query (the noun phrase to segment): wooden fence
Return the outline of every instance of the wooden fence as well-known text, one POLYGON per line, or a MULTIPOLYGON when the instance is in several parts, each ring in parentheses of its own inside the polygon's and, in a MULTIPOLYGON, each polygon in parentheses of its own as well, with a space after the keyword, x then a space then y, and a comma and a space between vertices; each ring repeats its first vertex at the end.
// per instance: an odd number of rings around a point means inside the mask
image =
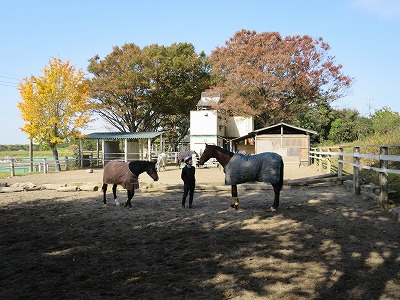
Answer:
MULTIPOLYGON (((35 157, 32 161, 28 158, 16 159, 9 158, 6 162, 0 162, 0 173, 9 173, 11 177, 15 176, 16 174, 36 172, 47 173, 56 170, 56 162, 53 158, 39 157, 35 157)), ((99 154, 89 151, 85 151, 81 158, 71 157, 60 157, 58 161, 60 165, 61 170, 81 169, 95 167, 103 167, 103 155, 101 151, 99 154)), ((177 164, 178 160, 178 152, 167 152, 166 163, 172 163, 177 164)), ((124 161, 124 153, 107 153, 107 160, 117 160, 124 161)), ((148 158, 143 156, 141 153, 128 153, 129 156, 135 156, 142 160, 147 160, 148 158)), ((159 158, 156 154, 150 158, 155 161, 159 158)))
POLYGON ((389 155, 389 149, 393 149, 395 153, 399 153, 400 145, 375 145, 371 146, 364 146, 370 150, 365 153, 361 153, 361 147, 355 146, 351 148, 347 147, 329 147, 311 148, 310 155, 314 162, 314 166, 320 170, 325 169, 327 173, 331 173, 337 170, 337 176, 341 178, 344 174, 344 166, 346 165, 352 167, 354 194, 360 194, 361 184, 360 172, 362 169, 369 170, 379 173, 379 186, 380 190, 379 195, 379 202, 382 209, 389 209, 388 192, 388 174, 395 174, 400 175, 400 170, 395 168, 389 168, 389 164, 395 166, 399 166, 400 159, 400 155, 389 155), (369 153, 373 148, 380 153, 369 153), (362 159, 369 162, 367 163, 361 163, 362 159), (352 149, 351 153, 348 149, 352 149))

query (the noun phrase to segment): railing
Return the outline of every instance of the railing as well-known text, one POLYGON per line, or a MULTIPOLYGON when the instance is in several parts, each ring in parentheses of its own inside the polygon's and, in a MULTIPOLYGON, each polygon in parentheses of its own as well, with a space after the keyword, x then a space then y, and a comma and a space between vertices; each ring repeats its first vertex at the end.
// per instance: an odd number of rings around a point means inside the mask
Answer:
POLYGON ((361 153, 361 147, 357 146, 352 147, 352 151, 353 152, 345 152, 345 149, 351 149, 348 147, 328 147, 312 148, 310 152, 310 156, 314 161, 314 166, 318 168, 321 172, 325 168, 327 173, 332 173, 332 171, 337 171, 338 177, 342 177, 344 173, 344 169, 346 165, 352 167, 354 194, 360 194, 361 186, 361 181, 360 172, 362 169, 369 170, 379 173, 379 185, 380 191, 379 196, 380 208, 389 209, 388 192, 388 174, 395 174, 400 175, 400 170, 395 168, 390 168, 389 165, 398 166, 400 161, 400 155, 396 154, 400 152, 400 145, 376 145, 372 146, 367 146, 371 149, 379 149, 379 154, 367 153, 361 153), (390 155, 389 154, 389 149, 393 149, 396 155, 390 155), (365 163, 361 163, 362 159, 366 161, 365 163), (335 149, 338 151, 331 151, 335 149))
MULTIPOLYGON (((56 162, 54 159, 44 158, 36 158, 32 161, 24 159, 20 160, 12 159, 7 162, 0 162, 0 173, 10 173, 10 176, 14 176, 18 173, 23 173, 38 172, 47 173, 50 171, 56 170, 56 162)), ((79 165, 79 161, 75 158, 69 157, 62 157, 58 160, 61 170, 70 170, 71 168, 75 168, 79 165)))
MULTIPOLYGON (((0 173, 9 173, 11 177, 15 176, 16 174, 36 172, 46 173, 57 170, 56 166, 57 162, 52 158, 40 157, 36 157, 32 160, 29 158, 23 158, 19 159, 9 158, 5 161, 0 162, 0 173)), ((61 170, 79 169, 97 167, 103 167, 103 152, 89 151, 84 151, 81 157, 60 157, 58 161, 61 170)), ((105 161, 116 160, 124 161, 125 159, 124 153, 107 153, 105 161)), ((177 165, 178 161, 178 152, 167 152, 166 161, 167 164, 172 163, 177 165)), ((135 159, 146 160, 149 158, 141 153, 127 153, 128 159, 135 156, 135 159)), ((155 161, 159 158, 157 153, 152 153, 151 158, 150 159, 155 161)))

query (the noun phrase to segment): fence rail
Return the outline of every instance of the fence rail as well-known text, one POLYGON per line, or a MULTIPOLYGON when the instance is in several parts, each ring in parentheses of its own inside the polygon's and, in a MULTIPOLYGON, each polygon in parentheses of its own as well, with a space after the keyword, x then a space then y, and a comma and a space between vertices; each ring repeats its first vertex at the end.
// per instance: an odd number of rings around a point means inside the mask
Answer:
MULTIPOLYGON (((52 158, 40 157, 35 157, 32 159, 24 157, 19 159, 9 158, 8 159, 0 162, 0 173, 9 173, 11 177, 21 173, 41 172, 45 173, 56 170, 56 166, 57 162, 52 158)), ((60 157, 58 160, 61 170, 80 169, 90 167, 103 167, 103 161, 116 160, 124 161, 125 159, 124 153, 107 153, 106 157, 104 157, 102 152, 84 151, 81 157, 60 157)), ((179 152, 166 152, 166 163, 171 163, 178 164, 178 156, 179 152)), ((149 158, 141 153, 127 153, 128 158, 144 160, 148 160, 149 158)), ((150 160, 158 161, 158 154, 156 153, 151 155, 150 160)))
POLYGON ((389 209, 388 192, 388 174, 395 174, 400 175, 400 170, 395 168, 389 168, 389 163, 400 162, 400 155, 389 155, 389 148, 397 150, 395 152, 399 153, 400 145, 374 145, 373 148, 379 148, 379 154, 361 153, 361 147, 357 146, 352 147, 353 152, 344 152, 345 147, 328 147, 312 148, 310 152, 310 158, 314 159, 314 164, 320 171, 325 167, 328 173, 331 173, 334 165, 337 166, 337 173, 339 178, 343 176, 344 164, 353 167, 353 188, 355 194, 360 194, 361 190, 361 183, 360 172, 362 169, 369 170, 379 173, 379 189, 380 187, 379 202, 382 209, 389 209), (366 159, 374 161, 376 163, 366 164, 361 163, 361 159, 366 159), (352 158, 352 161, 347 160, 344 158, 352 158), (339 151, 332 151, 332 149, 336 149, 339 151), (379 166, 374 166, 377 162, 379 166))

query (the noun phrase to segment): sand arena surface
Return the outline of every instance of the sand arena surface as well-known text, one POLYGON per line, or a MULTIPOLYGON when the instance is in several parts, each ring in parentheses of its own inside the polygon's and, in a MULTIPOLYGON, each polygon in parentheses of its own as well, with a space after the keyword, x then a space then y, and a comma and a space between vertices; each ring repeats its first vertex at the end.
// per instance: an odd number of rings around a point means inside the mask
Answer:
MULTIPOLYGON (((376 203, 338 185, 311 187, 284 187, 281 194, 281 207, 274 213, 268 211, 273 199, 273 190, 238 190, 241 203, 239 210, 230 209, 230 190, 195 191, 194 209, 182 209, 179 204, 182 193, 178 188, 168 192, 164 186, 181 184, 179 168, 169 167, 160 173, 159 189, 144 189, 136 193, 132 201, 133 209, 113 205, 110 187, 107 196, 109 204, 103 205, 101 191, 78 191, 60 192, 52 190, 6 193, 0 193, 0 299, 9 299, 397 299, 400 294, 400 225, 388 212, 379 210, 376 203)), ((31 182, 38 185, 46 183, 101 182, 102 172, 96 168, 92 174, 83 170, 46 174, 40 174, 4 179, 0 182, 31 182)), ((197 169, 197 184, 219 185, 223 182, 224 174, 220 169, 197 169)), ((285 180, 315 176, 313 169, 303 168, 286 172, 285 180)), ((144 185, 153 181, 145 173, 139 178, 144 185)), ((126 192, 118 190, 119 198, 126 198, 126 192)))

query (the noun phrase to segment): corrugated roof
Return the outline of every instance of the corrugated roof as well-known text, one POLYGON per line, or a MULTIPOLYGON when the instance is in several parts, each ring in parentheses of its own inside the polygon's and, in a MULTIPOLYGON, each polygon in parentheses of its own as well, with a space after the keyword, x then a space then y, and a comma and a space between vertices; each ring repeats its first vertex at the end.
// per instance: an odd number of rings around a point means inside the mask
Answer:
POLYGON ((201 98, 197 104, 196 106, 199 107, 207 106, 211 106, 211 104, 214 104, 219 102, 221 98, 220 93, 202 92, 201 94, 201 98))
POLYGON ((290 125, 282 122, 271 126, 262 128, 249 133, 247 135, 235 138, 230 141, 236 142, 262 134, 271 133, 275 133, 279 131, 280 132, 281 125, 284 129, 284 134, 291 133, 296 133, 296 131, 301 132, 306 132, 312 134, 317 134, 317 132, 312 130, 309 130, 302 128, 290 125))
POLYGON ((133 133, 115 132, 98 132, 94 133, 91 133, 85 136, 86 139, 103 139, 107 140, 122 139, 152 139, 157 137, 163 134, 163 132, 137 132, 133 133))
POLYGON ((263 133, 267 133, 274 130, 272 129, 276 129, 281 127, 281 126, 287 129, 293 129, 297 131, 304 132, 312 133, 313 134, 317 134, 317 132, 312 130, 309 130, 291 125, 282 122, 277 124, 270 126, 255 130, 251 133, 259 134, 263 133))

